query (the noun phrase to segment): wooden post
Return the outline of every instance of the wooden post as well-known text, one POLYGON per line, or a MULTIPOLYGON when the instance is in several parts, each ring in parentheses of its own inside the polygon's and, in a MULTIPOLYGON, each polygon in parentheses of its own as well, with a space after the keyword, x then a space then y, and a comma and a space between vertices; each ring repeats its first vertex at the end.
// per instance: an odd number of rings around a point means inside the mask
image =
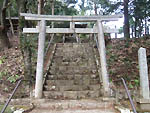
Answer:
POLYGON ((100 56, 101 70, 102 74, 102 78, 104 91, 104 96, 109 96, 110 92, 109 85, 109 79, 107 71, 106 55, 106 50, 105 46, 104 33, 103 28, 102 21, 97 21, 98 29, 98 38, 99 48, 98 48, 100 56))
POLYGON ((46 22, 45 20, 41 20, 39 29, 40 33, 39 32, 38 47, 38 55, 37 60, 36 77, 35 92, 35 98, 42 98, 43 83, 43 71, 44 57, 44 50, 45 40, 46 26, 46 22))

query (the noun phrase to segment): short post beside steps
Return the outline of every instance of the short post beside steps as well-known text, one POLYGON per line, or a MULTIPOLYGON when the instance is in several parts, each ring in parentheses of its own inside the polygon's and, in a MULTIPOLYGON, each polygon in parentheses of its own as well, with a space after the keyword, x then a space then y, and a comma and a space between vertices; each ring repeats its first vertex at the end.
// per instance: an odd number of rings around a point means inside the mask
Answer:
POLYGON ((145 113, 150 111, 150 101, 149 88, 149 84, 148 73, 147 58, 146 53, 146 49, 141 47, 138 52, 139 69, 140 77, 140 98, 137 99, 137 103, 141 111, 145 112, 145 113))

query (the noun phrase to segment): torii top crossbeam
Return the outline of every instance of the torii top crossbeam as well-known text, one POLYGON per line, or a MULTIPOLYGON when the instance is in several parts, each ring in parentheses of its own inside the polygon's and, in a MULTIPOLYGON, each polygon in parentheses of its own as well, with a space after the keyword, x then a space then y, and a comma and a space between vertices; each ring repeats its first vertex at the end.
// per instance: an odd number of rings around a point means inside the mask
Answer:
POLYGON ((70 16, 54 15, 43 15, 33 14, 21 13, 20 16, 24 16, 26 20, 41 20, 56 21, 63 21, 78 22, 91 22, 99 20, 104 21, 116 21, 119 19, 117 18, 122 18, 122 15, 111 15, 107 16, 109 15, 104 16, 106 15, 100 16, 70 16))
MULTIPOLYGON (((81 34, 84 33, 88 34, 93 33, 98 33, 97 27, 96 29, 94 28, 83 28, 85 29, 81 28, 75 28, 74 24, 71 23, 78 22, 89 22, 106 21, 117 21, 120 17, 121 19, 122 15, 113 15, 105 16, 107 15, 99 16, 70 16, 54 15, 45 15, 33 14, 21 13, 20 15, 25 17, 26 20, 30 20, 39 21, 43 20, 48 21, 63 22, 68 21, 66 22, 70 22, 70 28, 51 28, 47 27, 46 29, 46 33, 77 33, 81 34)), ((23 31, 23 33, 39 33, 39 28, 24 28, 23 31)), ((104 28, 104 32, 107 33, 118 33, 118 30, 116 29, 108 29, 104 28)))

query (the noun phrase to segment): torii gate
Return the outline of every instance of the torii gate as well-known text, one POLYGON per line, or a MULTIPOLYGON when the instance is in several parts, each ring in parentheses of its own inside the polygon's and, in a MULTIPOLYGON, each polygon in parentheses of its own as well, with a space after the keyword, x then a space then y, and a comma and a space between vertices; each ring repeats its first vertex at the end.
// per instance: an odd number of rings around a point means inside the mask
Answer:
POLYGON ((44 57, 44 53, 45 35, 47 33, 51 34, 56 33, 61 33, 65 34, 66 33, 89 34, 98 34, 98 42, 99 46, 98 50, 100 55, 100 59, 102 76, 103 86, 104 92, 104 96, 108 96, 109 94, 110 89, 109 88, 109 79, 107 70, 106 55, 106 50, 105 46, 104 33, 116 33, 119 31, 115 29, 103 29, 102 21, 117 21, 120 17, 121 19, 122 15, 104 16, 68 16, 50 15, 45 15, 31 14, 21 13, 20 15, 25 17, 26 20, 35 20, 40 21, 40 27, 32 28, 23 28, 23 33, 39 33, 38 46, 38 53, 37 62, 36 75, 35 94, 35 98, 42 98, 43 84, 43 71, 44 57), (67 21, 70 22, 70 28, 50 28, 46 26, 46 21, 50 21, 63 22, 67 21), (97 25, 93 28, 75 28, 74 22, 97 22, 97 25))

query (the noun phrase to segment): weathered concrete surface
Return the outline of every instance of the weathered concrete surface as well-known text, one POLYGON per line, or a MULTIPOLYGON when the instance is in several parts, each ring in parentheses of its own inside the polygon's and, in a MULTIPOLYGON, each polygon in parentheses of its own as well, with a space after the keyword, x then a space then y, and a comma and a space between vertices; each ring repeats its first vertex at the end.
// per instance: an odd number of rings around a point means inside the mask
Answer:
POLYGON ((150 99, 136 99, 138 107, 140 110, 140 111, 149 112, 150 112, 150 99))
POLYGON ((150 111, 150 101, 149 88, 149 84, 148 73, 147 58, 146 53, 146 49, 141 47, 138 52, 139 67, 140 79, 140 89, 141 99, 138 99, 137 102, 138 107, 139 105, 140 111, 144 111, 145 112, 150 111))
MULTIPOLYGON (((102 98, 95 100, 91 99, 77 100, 61 100, 43 99, 14 99, 12 103, 11 101, 11 105, 15 106, 25 106, 29 105, 28 110, 26 111, 30 111, 32 113, 81 113, 92 113, 90 112, 97 113, 117 113, 114 108, 114 104, 115 100, 112 98, 102 98)), ((22 107, 18 107, 20 108, 22 107)))
POLYGON ((58 100, 64 99, 62 100, 69 99, 85 99, 94 98, 92 99, 99 98, 101 95, 101 85, 98 71, 97 69, 96 60, 93 53, 93 48, 94 47, 87 43, 77 44, 79 43, 67 43, 61 44, 57 44, 56 49, 49 72, 47 75, 47 78, 44 85, 44 90, 43 95, 44 93, 44 98, 53 99, 60 99, 58 100))
MULTIPOLYGON (((46 33, 52 34, 55 33, 63 34, 66 33, 70 33, 85 34, 91 34, 98 33, 97 27, 96 29, 92 28, 73 28, 75 29, 67 28, 48 28, 47 26, 46 31, 46 33)), ((38 27, 36 28, 23 28, 23 33, 39 33, 40 32, 38 27)), ((118 33, 118 30, 116 29, 104 29, 104 33, 118 33)))
POLYGON ((99 48, 98 48, 100 56, 101 69, 102 75, 103 86, 104 92, 103 91, 104 94, 102 95, 106 96, 110 96, 109 80, 107 69, 106 54, 105 42, 104 37, 104 33, 103 28, 102 21, 97 21, 98 29, 99 33, 98 34, 98 38, 99 48))
POLYGON ((68 21, 73 22, 71 21, 76 22, 91 22, 99 20, 110 21, 116 21, 120 18, 122 18, 122 15, 109 15, 93 16, 70 16, 54 15, 40 15, 34 14, 24 13, 20 13, 20 15, 25 17, 26 20, 42 20, 57 21, 68 21))
POLYGON ((56 111, 44 110, 40 111, 42 110, 34 110, 30 113, 118 113, 114 111, 105 110, 101 110, 97 109, 99 110, 68 110, 56 111))
POLYGON ((91 112, 96 113, 117 113, 114 108, 113 101, 103 102, 105 101, 97 100, 57 100, 59 101, 55 100, 52 100, 48 102, 44 102, 44 104, 42 100, 41 104, 39 101, 37 102, 38 104, 36 107, 31 113, 93 113, 91 112))
POLYGON ((139 90, 142 92, 140 92, 143 99, 149 99, 149 95, 150 97, 149 92, 149 86, 148 71, 147 60, 146 53, 146 49, 141 47, 138 52, 139 67, 140 71, 139 69, 140 75, 140 85, 141 89, 139 90))
POLYGON ((46 24, 46 21, 42 20, 40 26, 41 27, 40 31, 41 31, 39 35, 38 46, 38 53, 37 62, 37 66, 36 70, 37 70, 36 74, 36 78, 35 91, 35 98, 42 98, 43 84, 43 75, 44 61, 44 50, 45 42, 45 38, 46 26, 45 28, 46 24))
POLYGON ((116 110, 117 108, 120 112, 121 113, 134 113, 129 109, 125 108, 117 106, 116 105, 116 110))

